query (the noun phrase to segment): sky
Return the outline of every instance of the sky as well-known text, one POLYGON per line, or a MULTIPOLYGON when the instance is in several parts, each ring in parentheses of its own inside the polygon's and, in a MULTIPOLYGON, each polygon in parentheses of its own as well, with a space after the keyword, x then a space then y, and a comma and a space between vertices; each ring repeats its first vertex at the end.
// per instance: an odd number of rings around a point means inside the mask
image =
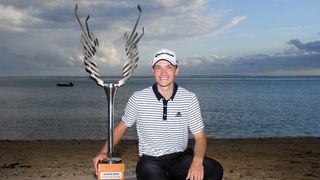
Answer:
POLYGON ((123 36, 125 32, 130 33, 138 15, 137 4, 139 3, 142 9, 142 14, 137 30, 140 34, 144 26, 145 33, 138 45, 139 53, 139 59, 138 66, 134 73, 135 76, 146 76, 151 75, 151 63, 154 52, 162 48, 172 49, 176 53, 181 71, 180 75, 311 75, 320 75, 320 0, 207 0, 79 0, 0 0, 0 77, 17 76, 88 76, 83 64, 82 47, 80 40, 81 29, 74 15, 75 4, 79 6, 78 13, 83 22, 90 13, 89 26, 92 31, 99 41, 99 48, 93 59, 97 64, 101 76, 116 76, 122 74, 122 66, 127 60, 124 49, 123 36))

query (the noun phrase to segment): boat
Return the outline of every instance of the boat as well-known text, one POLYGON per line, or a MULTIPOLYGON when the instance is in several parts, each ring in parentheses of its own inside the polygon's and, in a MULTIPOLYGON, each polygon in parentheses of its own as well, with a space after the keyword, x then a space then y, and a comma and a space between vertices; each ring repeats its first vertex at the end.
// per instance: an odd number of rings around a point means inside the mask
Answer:
POLYGON ((56 85, 59 87, 72 87, 75 85, 71 82, 67 83, 57 83, 56 85))

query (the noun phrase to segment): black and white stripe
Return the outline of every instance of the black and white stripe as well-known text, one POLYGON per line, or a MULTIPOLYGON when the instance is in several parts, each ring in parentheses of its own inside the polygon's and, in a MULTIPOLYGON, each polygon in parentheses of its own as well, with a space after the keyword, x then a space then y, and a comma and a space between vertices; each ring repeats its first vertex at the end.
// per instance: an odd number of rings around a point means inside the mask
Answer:
POLYGON ((139 142, 139 157, 143 154, 154 156, 159 156, 171 153, 184 151, 186 149, 188 141, 188 129, 193 134, 204 130, 204 125, 202 119, 198 100, 195 94, 181 87, 177 88, 177 92, 171 100, 167 101, 166 114, 166 119, 164 119, 164 99, 158 100, 152 87, 150 87, 134 93, 130 98, 125 109, 124 115, 122 117, 122 121, 129 127, 136 123, 139 142))

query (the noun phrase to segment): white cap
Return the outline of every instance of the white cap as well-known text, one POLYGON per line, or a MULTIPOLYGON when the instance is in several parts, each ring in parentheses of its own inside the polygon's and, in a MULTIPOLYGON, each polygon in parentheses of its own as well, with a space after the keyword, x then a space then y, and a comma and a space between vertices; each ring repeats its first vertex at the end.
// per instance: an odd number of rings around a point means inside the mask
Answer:
POLYGON ((162 49, 158 51, 154 54, 154 57, 152 62, 152 66, 154 66, 158 61, 162 60, 166 60, 172 64, 173 65, 177 65, 178 63, 177 58, 176 60, 176 56, 174 52, 168 49, 162 49))

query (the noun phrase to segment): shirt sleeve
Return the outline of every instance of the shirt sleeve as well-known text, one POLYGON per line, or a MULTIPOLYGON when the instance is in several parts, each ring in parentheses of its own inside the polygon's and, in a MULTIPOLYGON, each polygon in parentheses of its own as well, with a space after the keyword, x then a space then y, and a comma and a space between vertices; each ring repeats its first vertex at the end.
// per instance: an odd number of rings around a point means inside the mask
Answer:
POLYGON ((127 103, 126 107, 124 111, 124 113, 122 117, 122 121, 124 122, 127 127, 131 127, 136 121, 137 117, 137 107, 135 94, 133 94, 129 99, 127 103))
POLYGON ((195 134, 199 132, 204 130, 204 124, 202 118, 199 102, 197 97, 194 95, 191 100, 190 104, 188 108, 188 112, 190 113, 188 116, 188 125, 190 130, 192 134, 195 134))

